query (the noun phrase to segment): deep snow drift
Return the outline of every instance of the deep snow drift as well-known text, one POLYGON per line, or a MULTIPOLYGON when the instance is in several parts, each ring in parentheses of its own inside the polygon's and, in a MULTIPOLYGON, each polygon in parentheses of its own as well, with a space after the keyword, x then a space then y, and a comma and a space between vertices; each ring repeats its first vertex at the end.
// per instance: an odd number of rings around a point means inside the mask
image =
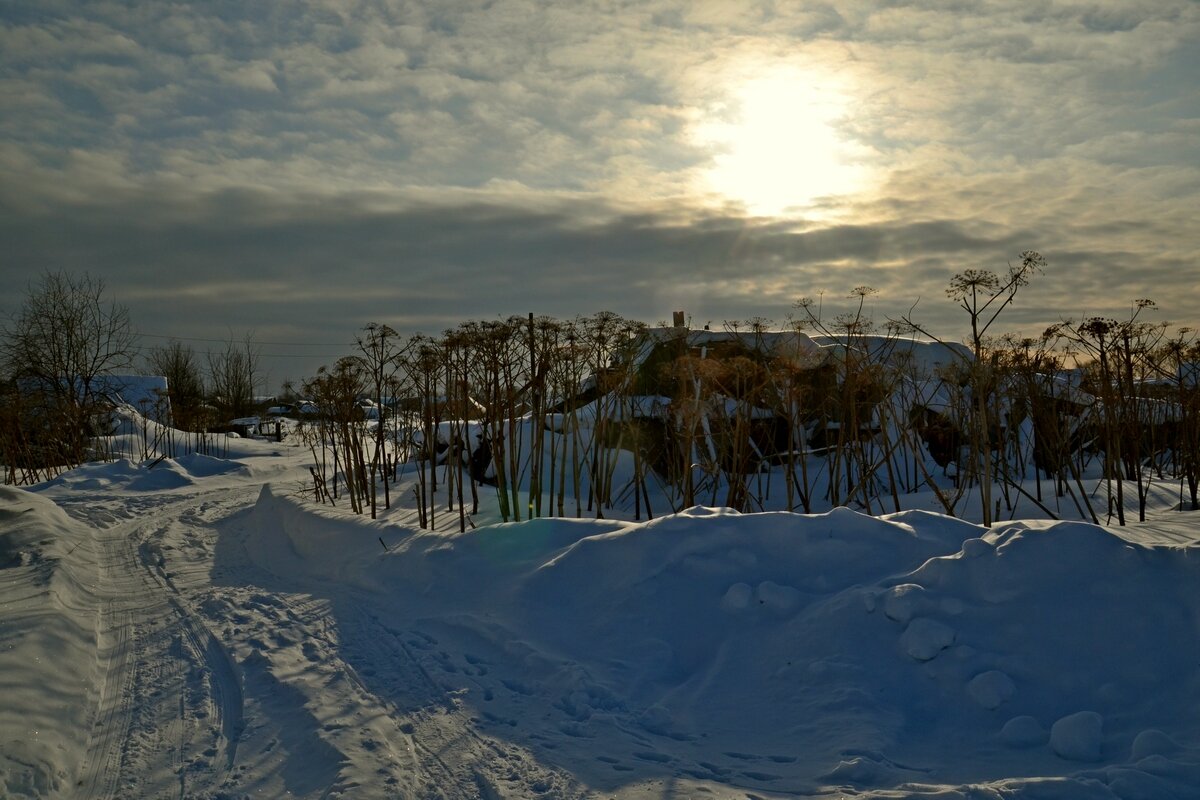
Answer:
POLYGON ((699 507, 644 523, 606 520, 544 520, 483 526, 464 534, 420 531, 393 521, 372 522, 296 499, 304 462, 289 449, 246 442, 233 461, 192 456, 148 466, 124 462, 80 468, 32 492, 0 488, 0 795, 39 797, 745 797, 1200 798, 1200 540, 1195 514, 1161 511, 1150 524, 1117 530, 1077 523, 1009 522, 988 529, 920 510, 875 519, 843 508, 819 515, 747 514, 699 507))

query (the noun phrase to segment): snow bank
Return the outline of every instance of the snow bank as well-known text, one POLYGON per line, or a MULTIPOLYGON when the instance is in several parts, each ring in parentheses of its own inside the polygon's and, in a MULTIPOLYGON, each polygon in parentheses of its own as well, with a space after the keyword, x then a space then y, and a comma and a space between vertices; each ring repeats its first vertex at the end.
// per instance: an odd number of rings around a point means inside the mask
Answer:
POLYGON ((873 518, 844 509, 811 516, 698 507, 648 522, 545 519, 436 534, 296 500, 306 472, 285 459, 220 460, 196 454, 140 464, 120 461, 75 469, 33 492, 0 489, 0 676, 0 796, 159 795, 182 786, 192 795, 429 796, 466 797, 815 797, 1195 798, 1200 781, 1200 570, 1192 514, 1166 513, 1152 525, 1112 531, 1080 523, 1011 522, 988 529, 921 510, 873 518))
POLYGON ((71 520, 50 501, 22 490, 0 485, 0 649, 0 676, 4 679, 0 697, 0 797, 74 796, 74 767, 85 759, 89 723, 88 707, 96 701, 100 689, 95 683, 98 653, 95 604, 89 599, 89 587, 94 585, 96 568, 86 529, 71 520))
POLYGON ((696 508, 646 523, 549 519, 487 527, 464 534, 435 534, 339 517, 263 491, 250 524, 249 553, 277 574, 302 574, 334 586, 369 591, 380 615, 424 662, 432 681, 473 709, 482 725, 603 790, 656 776, 763 792, 823 792, 846 786, 865 796, 924 796, 921 786, 984 785, 1011 797, 1193 797, 1200 782, 1200 635, 1200 563, 1194 549, 1138 546, 1089 524, 1014 523, 991 531, 924 511, 874 518, 843 509, 812 516, 777 513, 742 515, 723 509, 696 508))

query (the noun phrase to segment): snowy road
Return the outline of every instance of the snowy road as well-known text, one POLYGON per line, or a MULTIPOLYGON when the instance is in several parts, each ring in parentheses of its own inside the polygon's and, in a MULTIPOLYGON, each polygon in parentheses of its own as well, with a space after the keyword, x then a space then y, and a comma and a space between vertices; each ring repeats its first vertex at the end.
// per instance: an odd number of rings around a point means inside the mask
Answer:
POLYGON ((393 629, 380 616, 387 599, 314 578, 280 577, 246 555, 244 520, 261 486, 244 484, 196 492, 61 496, 60 507, 93 532, 86 546, 92 550, 98 662, 86 757, 78 777, 79 798, 213 797, 256 792, 269 796, 522 797, 513 786, 532 786, 529 796, 581 796, 571 776, 539 765, 519 747, 479 734, 469 711, 433 679, 406 639, 428 649, 430 637, 418 631, 393 629))
MULTIPOLYGON (((152 495, 139 499, 88 497, 61 503, 67 512, 94 531, 90 544, 94 555, 95 581, 93 589, 99 611, 97 622, 97 695, 79 785, 85 798, 104 798, 124 796, 195 796, 227 784, 234 766, 243 717, 243 699, 239 677, 229 655, 191 604, 203 587, 205 553, 212 550, 192 518, 197 496, 152 495), (172 569, 184 568, 187 580, 181 588, 172 569), (166 561, 164 549, 182 554, 179 563, 166 561)), ((220 492, 227 503, 245 502, 243 492, 220 492)))
POLYGON ((840 508, 823 515, 743 514, 698 507, 644 524, 615 520, 546 520, 480 527, 467 533, 417 531, 401 513, 377 522, 296 499, 304 459, 286 454, 85 466, 32 493, 0 486, 0 796, 40 798, 441 798, 445 800, 717 798, 1191 798, 1200 797, 1198 570, 1194 514, 1160 513, 1151 524, 1118 532, 1075 523, 1019 522, 991 529, 917 510, 881 520, 840 508))

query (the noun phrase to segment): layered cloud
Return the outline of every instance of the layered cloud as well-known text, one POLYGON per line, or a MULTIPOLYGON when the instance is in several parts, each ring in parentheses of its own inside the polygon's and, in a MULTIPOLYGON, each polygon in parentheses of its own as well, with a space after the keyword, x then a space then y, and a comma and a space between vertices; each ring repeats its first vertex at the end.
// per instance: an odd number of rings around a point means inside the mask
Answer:
POLYGON ((0 279, 17 288, 44 269, 87 269, 104 277, 148 332, 202 337, 251 327, 268 339, 334 342, 371 320, 435 332, 460 320, 531 311, 569 316, 605 308, 652 322, 683 306, 698 322, 761 316, 781 320, 800 295, 840 297, 856 285, 876 286, 878 317, 917 306, 932 326, 953 336, 954 313, 940 291, 962 268, 1002 268, 1024 248, 1044 251, 1051 269, 1012 311, 1012 325, 1036 329, 1065 315, 1125 313, 1131 298, 1155 297, 1171 320, 1200 325, 1195 208, 1200 206, 1199 6, 1183 0, 1136 9, 1123 2, 843 3, 791 5, 762 3, 320 2, 165 4, 42 2, 8 4, 0 17, 0 247, 0 279), (845 104, 833 126, 870 169, 871 185, 784 217, 759 217, 703 180, 723 153, 697 133, 705 124, 737 122, 739 85, 779 69, 842 92, 845 104))

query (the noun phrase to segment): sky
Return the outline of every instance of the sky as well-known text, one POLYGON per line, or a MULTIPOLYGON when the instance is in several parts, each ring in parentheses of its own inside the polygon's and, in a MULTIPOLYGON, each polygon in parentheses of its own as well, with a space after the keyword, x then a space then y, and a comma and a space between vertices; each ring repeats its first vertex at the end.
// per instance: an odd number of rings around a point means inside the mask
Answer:
POLYGON ((2 0, 0 9, 0 312, 14 313, 27 286, 46 270, 89 271, 129 310, 147 348, 178 336, 201 351, 252 332, 271 383, 305 377, 344 354, 367 322, 434 335, 463 321, 532 313, 566 318, 607 310, 654 325, 682 309, 696 326, 761 316, 783 325, 800 297, 820 298, 823 310, 849 308, 854 287, 874 287, 868 309, 879 322, 907 313, 941 336, 962 337, 966 320, 943 292, 952 274, 969 268, 1003 271, 1027 248, 1042 252, 1048 263, 998 325, 1031 334, 1066 317, 1127 316, 1136 298, 1159 303, 1153 319, 1200 327, 1200 4, 1193 0, 1054 2, 1043 0, 888 2, 522 1, 518 0, 141 3, 2 0))

